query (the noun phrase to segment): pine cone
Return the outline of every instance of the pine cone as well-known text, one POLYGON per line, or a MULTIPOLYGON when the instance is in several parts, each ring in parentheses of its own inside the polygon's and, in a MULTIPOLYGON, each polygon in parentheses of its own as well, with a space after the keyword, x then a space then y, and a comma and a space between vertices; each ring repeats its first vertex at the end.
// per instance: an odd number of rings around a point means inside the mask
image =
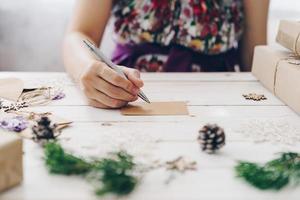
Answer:
POLYGON ((37 140, 41 140, 45 139, 46 140, 55 139, 54 131, 54 127, 50 126, 51 122, 49 118, 47 117, 41 117, 41 118, 37 123, 37 125, 33 126, 32 129, 34 135, 34 139, 37 140))
POLYGON ((44 116, 45 117, 41 117, 41 118, 38 122, 37 121, 38 125, 42 126, 49 127, 51 122, 49 118, 44 116))
POLYGON ((213 153, 225 145, 225 134, 224 129, 215 124, 208 124, 203 127, 203 128, 199 130, 198 142, 199 142, 202 148, 202 150, 208 153, 213 153))

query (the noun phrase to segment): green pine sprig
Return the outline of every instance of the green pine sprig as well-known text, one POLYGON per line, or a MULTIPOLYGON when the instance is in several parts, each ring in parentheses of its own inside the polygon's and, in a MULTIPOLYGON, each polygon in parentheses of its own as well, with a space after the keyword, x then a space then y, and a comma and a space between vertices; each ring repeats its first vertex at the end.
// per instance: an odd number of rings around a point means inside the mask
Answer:
POLYGON ((51 173, 59 174, 72 175, 77 175, 84 174, 88 172, 92 169, 93 165, 90 163, 81 158, 75 156, 69 153, 66 153, 62 147, 57 143, 53 142, 50 142, 45 145, 44 153, 45 151, 45 161, 48 168, 51 173))
POLYGON ((131 193, 134 189, 137 184, 138 179, 132 174, 135 166, 132 156, 123 151, 118 152, 114 154, 114 158, 108 158, 100 159, 96 161, 91 161, 89 162, 70 153, 66 153, 64 149, 58 143, 54 142, 50 142, 45 145, 44 153, 45 151, 45 161, 46 165, 51 173, 69 175, 80 175, 97 174, 100 176, 92 176, 97 181, 101 181, 103 186, 96 190, 96 194, 100 196, 104 195, 108 193, 113 193, 119 195, 125 195, 131 193))
POLYGON ((289 152, 285 153, 282 153, 279 158, 270 161, 262 165, 255 163, 240 161, 235 169, 237 176, 243 179, 255 187, 264 190, 272 189, 275 190, 279 190, 290 184, 298 185, 300 182, 300 156, 298 153, 289 152))
POLYGON ((107 193, 115 193, 121 195, 125 195, 130 193, 135 187, 138 181, 136 177, 135 177, 131 174, 133 169, 135 165, 133 162, 133 157, 129 155, 125 152, 118 152, 115 159, 110 159, 112 158, 101 160, 97 166, 97 169, 100 170, 101 174, 102 174, 101 178, 100 178, 103 184, 104 185, 95 192, 99 195, 103 195, 107 193))

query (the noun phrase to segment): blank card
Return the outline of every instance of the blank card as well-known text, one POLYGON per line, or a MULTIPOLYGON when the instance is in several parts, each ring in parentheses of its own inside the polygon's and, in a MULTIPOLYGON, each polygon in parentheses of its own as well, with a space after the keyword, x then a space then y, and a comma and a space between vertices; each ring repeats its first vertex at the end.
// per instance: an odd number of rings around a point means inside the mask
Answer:
POLYGON ((187 107, 186 102, 153 102, 149 104, 144 102, 140 102, 142 103, 134 103, 130 104, 123 108, 121 110, 122 115, 140 116, 159 115, 188 115, 189 113, 187 107))

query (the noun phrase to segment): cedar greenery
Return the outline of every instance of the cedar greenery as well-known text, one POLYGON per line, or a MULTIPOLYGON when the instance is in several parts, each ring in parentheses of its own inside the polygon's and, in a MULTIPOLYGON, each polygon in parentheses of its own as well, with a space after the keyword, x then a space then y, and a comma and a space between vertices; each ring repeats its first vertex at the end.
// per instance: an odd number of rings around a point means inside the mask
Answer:
POLYGON ((86 161, 71 154, 65 152, 63 148, 58 144, 54 142, 50 142, 45 145, 44 153, 45 151, 45 161, 48 168, 51 173, 60 174, 71 175, 75 175, 84 174, 88 172, 92 169, 92 164, 86 161))
POLYGON ((119 195, 124 195, 128 194, 133 191, 138 181, 136 177, 132 175, 132 171, 134 170, 135 164, 132 156, 123 151, 118 152, 114 154, 114 158, 106 158, 95 161, 89 162, 81 158, 75 156, 69 153, 66 153, 62 147, 58 143, 54 142, 50 142, 45 145, 45 161, 48 168, 51 173, 69 175, 84 175, 91 174, 96 181, 101 181, 103 186, 96 190, 96 194, 100 196, 104 195, 108 193, 113 193, 119 195))
POLYGON ((280 190, 286 186, 290 183, 296 185, 300 183, 300 154, 292 152, 288 152, 286 153, 282 153, 279 158, 270 161, 263 165, 261 165, 254 163, 241 161, 235 168, 235 170, 238 176, 246 181, 253 186, 262 190, 266 190, 270 189, 275 190, 280 190))
POLYGON ((128 194, 133 190, 137 183, 137 179, 129 173, 131 172, 134 167, 135 164, 133 162, 133 157, 129 155, 124 152, 118 152, 116 155, 116 159, 105 159, 101 160, 97 166, 97 169, 100 170, 101 174, 102 174, 101 178, 100 178, 103 184, 103 187, 98 189, 96 192, 98 195, 102 195, 107 193, 109 192, 124 195, 128 194))

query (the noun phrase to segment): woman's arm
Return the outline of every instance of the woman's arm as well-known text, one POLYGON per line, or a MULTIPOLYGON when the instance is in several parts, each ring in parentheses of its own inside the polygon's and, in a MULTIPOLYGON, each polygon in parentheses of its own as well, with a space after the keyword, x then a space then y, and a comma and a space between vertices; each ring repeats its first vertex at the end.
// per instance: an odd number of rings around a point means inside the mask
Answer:
POLYGON ((249 71, 251 70, 254 48, 257 45, 262 45, 267 44, 267 24, 269 5, 269 0, 244 0, 245 23, 245 31, 241 43, 241 71, 249 71))
POLYGON ((83 39, 87 39, 98 45, 101 41, 105 28, 111 12, 113 0, 77 0, 75 10, 68 27, 63 46, 63 56, 65 68, 69 74, 75 81, 79 83, 89 102, 92 106, 104 108, 115 108, 123 106, 128 102, 136 100, 139 88, 143 86, 143 83, 139 77, 139 73, 135 70, 126 68, 124 67, 123 69, 129 80, 123 78, 105 64, 95 59, 83 44, 83 39))

